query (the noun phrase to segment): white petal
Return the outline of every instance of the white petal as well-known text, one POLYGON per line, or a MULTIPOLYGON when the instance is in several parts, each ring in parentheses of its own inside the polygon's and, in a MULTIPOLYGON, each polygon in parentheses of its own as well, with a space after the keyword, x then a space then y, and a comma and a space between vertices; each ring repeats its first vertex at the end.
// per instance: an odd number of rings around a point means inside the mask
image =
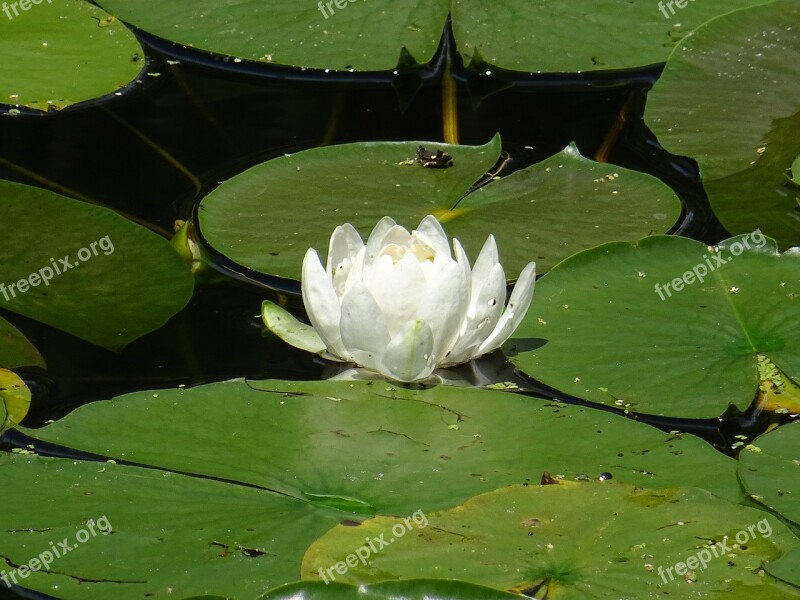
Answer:
POLYGON ((466 281, 471 282, 472 272, 469 260, 460 242, 455 238, 453 238, 453 247, 455 260, 462 268, 464 272, 466 281))
POLYGON ((451 258, 452 256, 447 236, 438 220, 430 214, 423 219, 418 227, 414 232, 426 244, 434 248, 437 253, 442 253, 451 258))
POLYGON ((363 282, 363 272, 364 258, 366 254, 366 246, 362 246, 354 258, 347 274, 347 278, 344 283, 344 287, 339 299, 350 289, 355 282, 363 282))
POLYGON ((403 382, 416 381, 428 377, 433 371, 435 367, 431 358, 434 341, 432 332, 428 324, 420 320, 415 320, 407 323, 401 333, 393 338, 386 349, 381 365, 380 372, 389 378, 403 382))
POLYGON ((451 348, 461 333, 461 327, 466 317, 469 301, 469 282, 465 278, 462 266, 451 259, 446 259, 442 254, 437 254, 437 260, 442 257, 444 264, 435 278, 428 282, 427 289, 420 304, 417 317, 428 324, 432 332, 434 343, 432 352, 434 361, 439 362, 443 360, 445 355, 451 348))
POLYGON ((326 271, 333 281, 334 287, 340 298, 343 294, 344 285, 353 261, 360 249, 364 244, 357 230, 351 224, 347 223, 336 228, 330 239, 326 271))
POLYGON ((389 231, 398 226, 394 220, 387 216, 382 218, 373 229, 369 236, 366 244, 367 250, 366 260, 370 261, 376 258, 380 249, 384 244, 384 239, 389 231))
POLYGON ((339 326, 340 322, 341 310, 339 300, 334 290, 332 281, 323 267, 317 253, 314 249, 309 249, 305 255, 302 267, 302 280, 301 287, 303 300, 310 322, 325 344, 330 352, 344 360, 350 360, 350 356, 342 342, 339 326))
POLYGON ((369 279, 365 278, 364 282, 381 308, 390 336, 396 336, 408 321, 414 319, 421 301, 428 287, 419 262, 413 254, 407 254, 395 265, 389 256, 383 256, 374 264, 369 279))
POLYGON ((352 359, 358 364, 377 371, 390 338, 389 333, 380 307, 363 282, 354 282, 343 298, 340 329, 343 343, 352 359))
POLYGON ((472 297, 475 297, 495 265, 499 263, 499 254, 494 236, 490 234, 487 238, 472 268, 472 297))
POLYGON ((491 335, 485 340, 473 355, 473 358, 491 352, 503 344, 519 325, 527 312, 532 299, 535 282, 535 262, 530 262, 522 271, 515 285, 505 312, 504 312, 491 335))
POLYGON ((463 324, 461 334, 452 347, 449 355, 442 360, 439 366, 447 366, 467 362, 472 358, 475 351, 487 337, 492 334, 503 312, 506 293, 506 280, 502 265, 496 263, 472 300, 467 317, 463 324))

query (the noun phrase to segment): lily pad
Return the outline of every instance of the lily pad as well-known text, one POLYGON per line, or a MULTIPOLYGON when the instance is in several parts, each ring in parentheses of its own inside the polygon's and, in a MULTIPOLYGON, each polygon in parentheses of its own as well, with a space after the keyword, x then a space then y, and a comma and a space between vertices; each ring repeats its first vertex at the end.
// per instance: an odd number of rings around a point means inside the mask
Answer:
POLYGON ((56 109, 116 92, 134 80, 144 65, 144 53, 133 34, 119 21, 94 5, 83 0, 32 1, 4 3, 0 15, 0 53, 3 57, 3 77, 0 83, 0 103, 42 110, 56 109))
POLYGON ((500 143, 498 137, 483 147, 434 145, 453 156, 453 167, 440 169, 425 168, 413 161, 420 144, 432 150, 435 146, 426 142, 360 143, 318 148, 265 162, 223 183, 201 202, 200 227, 209 244, 231 259, 255 271, 298 280, 303 255, 310 246, 324 252, 335 226, 351 221, 365 239, 378 220, 387 214, 407 228, 414 228, 427 213, 437 216, 445 225, 448 235, 458 238, 474 261, 490 232, 497 238, 504 270, 513 279, 529 261, 535 260, 540 273, 574 252, 613 239, 634 240, 652 231, 667 232, 680 215, 680 202, 669 188, 651 176, 584 159, 572 144, 554 157, 491 183, 468 195, 469 188, 499 159, 500 143))
POLYGON ((766 356, 785 379, 800 383, 800 256, 787 253, 779 256, 775 243, 762 235, 733 237, 715 249, 684 237, 654 236, 633 244, 614 242, 571 256, 538 281, 533 303, 523 323, 505 346, 514 363, 532 377, 564 392, 592 401, 638 412, 688 418, 712 418, 721 414, 731 405, 745 411, 759 392, 759 356, 766 356))
POLYGON ((23 420, 27 413, 31 402, 31 392, 23 380, 15 373, 9 370, 0 368, 0 433, 16 426, 23 420))
POLYGON ((752 445, 739 454, 739 476, 746 491, 756 500, 774 510, 795 523, 800 524, 800 464, 800 422, 779 427, 775 430, 761 436, 754 441, 752 445))
POLYGON ((503 600, 520 599, 519 595, 505 593, 485 587, 452 580, 423 580, 387 581, 372 585, 361 585, 355 586, 335 583, 327 584, 320 582, 299 582, 279 587, 258 598, 258 600, 426 600, 433 598, 440 600, 503 600))
POLYGON ((800 154, 792 163, 790 180, 795 186, 800 187, 800 154))
POLYGON ((266 63, 335 70, 382 71, 394 69, 404 48, 420 65, 432 60, 450 12, 458 48, 467 63, 480 59, 501 68, 535 72, 573 72, 641 67, 664 61, 673 45, 689 31, 710 18, 732 10, 761 3, 753 0, 718 0, 713 3, 693 3, 681 10, 672 9, 662 14, 655 3, 596 0, 589 11, 584 5, 552 1, 502 0, 491 5, 475 0, 413 0, 400 4, 350 0, 297 3, 239 0, 221 5, 210 0, 174 0, 168 3, 151 0, 101 0, 99 4, 120 18, 148 32, 170 41, 226 56, 266 63), (573 36, 576 21, 581 23, 581 36, 573 36))
POLYGON ((45 362, 41 355, 35 347, 19 330, 6 320, 0 317, 0 368, 6 368, 11 369, 26 366, 34 366, 45 367, 45 362))
POLYGON ((774 577, 780 580, 800 588, 800 548, 796 548, 767 566, 767 571, 774 577))
POLYGON ((696 159, 712 206, 725 227, 734 234, 749 232, 757 228, 776 239, 782 248, 800 244, 800 210, 797 193, 785 176, 800 151, 800 45, 800 5, 793 0, 779 0, 765 5, 735 12, 711 21, 682 41, 672 54, 662 75, 647 99, 646 120, 667 150, 696 159), (720 98, 725 98, 724 106, 720 107, 720 98))
POLYGON ((142 466, 16 455, 3 469, 4 492, 0 500, 5 526, 0 536, 4 556, 18 565, 26 562, 54 540, 74 536, 88 518, 108 517, 115 534, 95 538, 59 561, 56 574, 32 573, 22 585, 35 590, 68 598, 105 598, 112 588, 116 598, 138 598, 172 588, 175 596, 206 594, 247 597, 299 579, 302 555, 311 543, 340 521, 358 522, 373 515, 401 515, 445 509, 468 498, 513 483, 538 482, 544 469, 568 479, 582 479, 610 471, 615 479, 642 487, 685 485, 704 486, 719 495, 738 502, 741 491, 734 475, 735 463, 692 436, 672 436, 631 420, 505 392, 445 387, 413 391, 377 382, 233 382, 184 389, 140 392, 79 408, 61 420, 38 430, 21 430, 41 441, 142 466))
POLYGON ((355 526, 338 525, 311 546, 303 560, 302 576, 357 584, 407 577, 448 577, 540 598, 554 597, 571 599, 641 598, 673 594, 677 597, 724 598, 780 597, 785 586, 763 576, 762 565, 799 546, 796 536, 775 517, 761 511, 724 502, 705 491, 687 488, 647 490, 613 482, 597 483, 572 482, 541 486, 515 485, 477 496, 450 510, 427 515, 424 521, 379 516, 355 526), (351 553, 360 560, 345 563, 351 553), (332 566, 347 567, 338 571, 332 566))
POLYGON ((192 294, 193 278, 168 241, 106 208, 70 199, 46 190, 0 180, 0 204, 3 214, 0 229, 4 250, 0 258, 1 287, 0 306, 57 328, 106 348, 119 349, 141 336, 158 328, 185 306, 192 294))

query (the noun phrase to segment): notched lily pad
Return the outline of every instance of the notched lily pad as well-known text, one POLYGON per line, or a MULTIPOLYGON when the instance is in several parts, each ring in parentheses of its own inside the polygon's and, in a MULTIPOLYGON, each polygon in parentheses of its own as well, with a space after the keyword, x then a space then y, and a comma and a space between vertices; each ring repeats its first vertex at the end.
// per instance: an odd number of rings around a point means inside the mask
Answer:
POLYGON ((0 82, 0 104, 43 110, 57 109, 113 93, 132 82, 144 66, 144 52, 134 36, 122 23, 91 3, 81 0, 37 1, 3 3, 0 15, 0 54, 3 58, 3 76, 0 82))
POLYGON ((3 215, 0 225, 0 234, 4 247, 0 260, 0 306, 57 328, 88 341, 110 349, 120 349, 135 339, 161 326, 187 303, 192 294, 193 278, 167 240, 103 207, 67 198, 51 191, 0 180, 0 205, 3 215))
POLYGON ((539 280, 531 309, 505 349, 515 363, 530 376, 564 392, 596 402, 637 412, 688 418, 713 418, 723 413, 730 404, 743 412, 758 395, 762 384, 758 371, 760 357, 768 359, 787 387, 800 381, 800 254, 778 254, 775 243, 759 233, 732 238, 714 249, 689 239, 664 236, 647 237, 635 245, 614 242, 571 256, 539 280))
POLYGON ((519 595, 505 593, 485 587, 458 581, 435 579, 413 579, 400 581, 387 581, 372 585, 361 585, 355 586, 336 583, 325 584, 321 582, 298 582, 277 588, 258 598, 258 600, 428 600, 434 598, 438 600, 519 600, 519 595))
POLYGON ((0 433, 16 426, 23 420, 27 413, 31 402, 31 392, 23 380, 15 372, 0 368, 0 433))
POLYGON ((786 518, 800 525, 800 422, 782 426, 759 437, 739 455, 739 476, 745 489, 754 499, 779 513, 786 518))
POLYGON ((471 186, 484 176, 500 156, 500 138, 478 147, 422 143, 428 151, 444 152, 454 160, 451 167, 440 169, 413 168, 420 142, 359 143, 313 149, 260 164, 222 184, 202 201, 199 224, 204 236, 213 247, 241 265, 266 274, 298 280, 303 255, 310 246, 324 252, 334 227, 350 221, 365 239, 378 220, 387 214, 405 227, 414 227, 429 213, 444 223, 449 236, 458 238, 474 261, 490 232, 497 237, 502 263, 508 276, 514 279, 528 262, 535 259, 539 273, 574 252, 613 239, 633 240, 652 231, 667 232, 680 215, 680 203, 673 191, 651 176, 584 159, 572 144, 556 156, 468 193, 471 186))
POLYGON ((11 369, 26 366, 34 366, 45 367, 45 362, 38 350, 19 330, 6 320, 0 317, 0 368, 6 368, 11 369))
POLYGON ((796 537, 778 519, 765 512, 724 502, 702 490, 686 488, 647 490, 613 482, 593 483, 564 482, 560 485, 507 487, 471 498, 463 504, 447 511, 426 514, 421 518, 375 517, 356 527, 338 525, 311 546, 303 559, 302 577, 355 584, 407 577, 453 577, 474 583, 538 598, 554 597, 567 599, 608 598, 643 598, 658 595, 690 596, 694 598, 747 598, 789 589, 763 574, 763 566, 799 545, 796 537))
POLYGON ((489 4, 480 0, 413 0, 400 4, 362 0, 291 3, 268 0, 257 2, 239 0, 221 5, 211 0, 172 0, 168 3, 152 0, 100 0, 99 4, 123 20, 160 37, 181 44, 243 60, 320 69, 374 71, 395 69, 402 52, 422 64, 432 61, 450 13, 457 45, 465 63, 478 68, 486 63, 506 69, 530 72, 574 72, 629 69, 664 62, 675 42, 706 20, 730 11, 760 3, 765 0, 717 0, 712 3, 693 3, 680 9, 666 1, 661 5, 644 2, 620 2, 616 0, 595 0, 589 12, 582 4, 550 1, 506 0, 489 4), (574 36, 574 23, 581 22, 581 35, 574 36))
POLYGON ((800 153, 800 63, 800 5, 794 0, 779 0, 752 8, 734 12, 708 22, 682 41, 669 58, 666 68, 647 99, 646 120, 668 152, 696 158, 711 205, 722 223, 733 234, 747 233, 757 228, 777 240, 782 249, 800 245, 800 210, 797 190, 786 180, 787 169, 800 153), (724 109, 720 109, 720 98, 724 98, 724 109))
POLYGON ((39 441, 141 466, 10 455, 2 468, 4 488, 0 501, 5 526, 0 532, 0 546, 8 559, 21 565, 53 541, 75 535, 89 517, 107 516, 115 534, 96 538, 59 560, 58 573, 30 573, 23 586, 46 594, 56 584, 60 597, 86 599, 115 597, 121 600, 163 595, 169 587, 177 597, 204 594, 249 598, 298 579, 302 557, 312 542, 343 521, 357 529, 368 516, 410 516, 446 509, 473 496, 515 483, 536 482, 547 468, 561 481, 612 472, 614 480, 648 488, 684 484, 706 486, 718 495, 737 501, 741 491, 735 477, 736 463, 693 436, 674 436, 611 414, 598 421, 596 413, 507 392, 447 387, 413 390, 372 382, 235 381, 175 390, 144 391, 81 407, 59 421, 37 430, 22 429, 36 447, 39 441))

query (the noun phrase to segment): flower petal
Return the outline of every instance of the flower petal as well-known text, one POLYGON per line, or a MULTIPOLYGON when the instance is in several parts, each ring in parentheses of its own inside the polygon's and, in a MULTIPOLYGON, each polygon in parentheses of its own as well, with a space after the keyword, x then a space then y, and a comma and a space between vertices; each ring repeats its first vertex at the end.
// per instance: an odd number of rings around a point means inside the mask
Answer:
POLYGON ((469 305, 469 281, 465 278, 462 266, 438 252, 435 260, 445 263, 438 271, 436 277, 428 282, 427 289, 420 303, 416 316, 428 324, 432 332, 434 343, 432 350, 433 360, 437 362, 442 361, 460 335, 462 324, 466 316, 469 305))
POLYGON ((342 303, 341 321, 340 326, 343 343, 352 358, 357 364, 378 371, 385 350, 390 341, 390 335, 381 309, 377 302, 363 282, 356 281, 345 294, 342 303))
POLYGON ((469 282, 472 280, 472 271, 469 260, 460 242, 455 238, 453 238, 453 246, 455 261, 461 266, 465 276, 465 280, 469 282))
POLYGON ((330 239, 326 271, 333 281, 334 287, 339 297, 343 296, 345 283, 354 259, 364 243, 358 232, 352 224, 348 223, 343 225, 336 227, 330 239))
POLYGON ((428 324, 421 320, 408 321, 401 333, 393 338, 387 347, 380 366, 380 372, 389 378, 403 382, 410 382, 426 378, 433 372, 435 365, 432 359, 432 353, 434 342, 433 334, 428 324))
POLYGON ((518 326, 528 310, 532 299, 535 282, 535 262, 530 262, 522 271, 515 285, 506 309, 491 334, 477 349, 472 358, 483 355, 496 349, 505 342, 518 326))
POLYGON ((368 238, 366 245, 367 251, 365 259, 370 261, 375 259, 384 243, 384 239, 389 231, 393 228, 397 226, 394 220, 387 216, 379 221, 373 229, 368 238))
POLYGON ((452 257, 449 242, 447 236, 438 220, 433 215, 428 215, 422 220, 417 228, 412 234, 428 245, 435 249, 436 253, 442 253, 448 257, 452 257))
POLYGON ((494 236, 490 234, 487 238, 472 268, 472 297, 475 298, 495 265, 499 263, 499 254, 494 236))
POLYGON ((350 356, 342 342, 340 328, 341 310, 339 300, 333 287, 332 281, 323 267, 317 253, 314 249, 309 249, 305 255, 302 267, 302 282, 301 287, 303 300, 310 322, 321 338, 330 352, 343 360, 350 360, 350 356))
POLYGON ((381 308, 390 336, 396 336, 408 321, 415 318, 421 301, 428 288, 421 265, 413 254, 406 254, 398 263, 394 264, 390 256, 381 256, 373 266, 369 278, 365 278, 364 282, 381 308))
POLYGON ((441 362, 440 366, 447 366, 467 362, 472 358, 475 351, 481 344, 494 330, 503 312, 506 293, 506 282, 504 270, 500 264, 496 263, 478 291, 472 298, 467 316, 462 326, 460 336, 454 343, 449 354, 441 362))

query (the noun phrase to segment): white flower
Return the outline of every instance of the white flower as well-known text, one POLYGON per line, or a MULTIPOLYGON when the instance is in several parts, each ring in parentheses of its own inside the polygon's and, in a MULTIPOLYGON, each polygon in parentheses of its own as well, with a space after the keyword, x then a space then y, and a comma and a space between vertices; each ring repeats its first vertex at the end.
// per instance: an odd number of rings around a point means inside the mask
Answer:
POLYGON ((352 362, 397 381, 408 382, 425 379, 437 368, 463 363, 499 348, 518 326, 530 306, 535 280, 535 263, 531 262, 522 271, 504 311, 506 280, 493 235, 489 235, 472 269, 460 243, 453 238, 453 253, 440 223, 432 216, 427 216, 411 234, 386 216, 376 225, 365 245, 354 226, 347 224, 337 227, 331 236, 326 269, 314 249, 309 249, 304 258, 302 270, 302 296, 313 330, 270 302, 264 302, 263 319, 268 328, 292 345, 340 362, 352 362))

